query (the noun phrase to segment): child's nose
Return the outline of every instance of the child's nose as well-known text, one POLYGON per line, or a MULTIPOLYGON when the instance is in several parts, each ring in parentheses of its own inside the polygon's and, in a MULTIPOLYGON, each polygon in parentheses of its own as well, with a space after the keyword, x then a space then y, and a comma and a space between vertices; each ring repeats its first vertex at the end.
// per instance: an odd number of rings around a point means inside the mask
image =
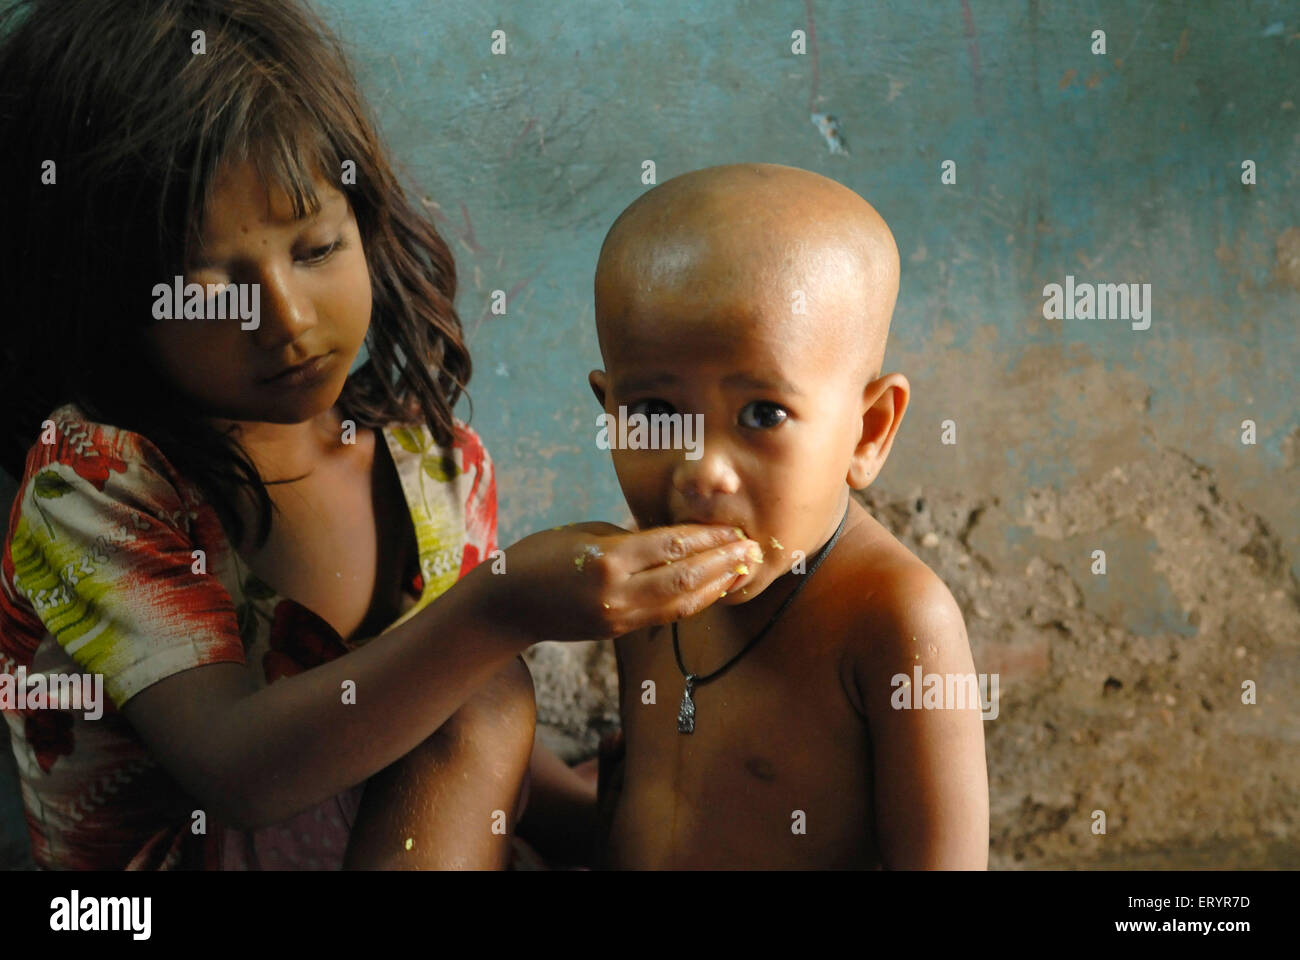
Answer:
POLYGON ((692 459, 684 456, 675 468, 673 479, 676 488, 687 500, 700 500, 723 494, 735 494, 739 488, 739 478, 728 456, 724 444, 704 442, 701 446, 698 459, 692 459))

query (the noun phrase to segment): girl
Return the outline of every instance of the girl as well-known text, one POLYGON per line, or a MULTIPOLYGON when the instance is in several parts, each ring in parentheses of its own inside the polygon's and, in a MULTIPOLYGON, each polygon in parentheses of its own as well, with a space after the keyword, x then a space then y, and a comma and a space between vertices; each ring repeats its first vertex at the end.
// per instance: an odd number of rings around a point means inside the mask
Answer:
POLYGON ((103 717, 64 697, 0 700, 12 736, 37 865, 48 868, 504 866, 530 771, 538 826, 590 824, 591 787, 533 744, 534 693, 520 653, 538 640, 606 638, 694 613, 741 580, 733 570, 758 546, 726 528, 691 526, 631 534, 604 523, 540 532, 497 554, 493 464, 475 433, 452 414, 472 369, 454 304, 456 272, 446 243, 405 197, 362 106, 342 51, 315 16, 287 0, 23 0, 0 19, 0 180, 7 192, 0 266, 8 301, 0 357, 0 464, 20 482, 0 560, 0 671, 14 684, 54 690, 58 678, 103 678, 103 717))

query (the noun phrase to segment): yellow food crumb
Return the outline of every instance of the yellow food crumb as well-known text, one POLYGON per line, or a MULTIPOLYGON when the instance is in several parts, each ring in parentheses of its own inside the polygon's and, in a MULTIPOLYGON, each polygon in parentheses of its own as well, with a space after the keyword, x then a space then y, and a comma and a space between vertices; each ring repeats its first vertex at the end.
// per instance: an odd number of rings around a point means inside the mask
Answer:
POLYGON ((770 537, 770 544, 773 549, 778 550, 782 550, 784 549, 780 542, 774 537, 770 537))
POLYGON ((408 851, 413 848, 413 839, 408 837, 405 841, 404 847, 408 851))
POLYGON ((745 575, 749 573, 749 567, 742 563, 737 565, 735 569, 735 573, 741 575, 745 575))

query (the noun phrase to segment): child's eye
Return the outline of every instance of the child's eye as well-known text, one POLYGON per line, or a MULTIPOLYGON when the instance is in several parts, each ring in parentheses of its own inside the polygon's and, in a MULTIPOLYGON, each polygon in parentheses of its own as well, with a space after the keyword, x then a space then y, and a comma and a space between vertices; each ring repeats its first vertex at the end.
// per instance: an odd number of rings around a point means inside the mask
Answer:
POLYGON ((788 415, 784 408, 774 403, 766 401, 755 401, 742 408, 738 417, 738 421, 742 426, 761 429, 767 429, 778 425, 786 419, 788 415))
POLYGON ((629 406, 628 411, 629 416, 638 413, 642 413, 648 416, 659 414, 670 415, 676 411, 671 404, 658 398, 653 398, 647 400, 639 401, 629 406))

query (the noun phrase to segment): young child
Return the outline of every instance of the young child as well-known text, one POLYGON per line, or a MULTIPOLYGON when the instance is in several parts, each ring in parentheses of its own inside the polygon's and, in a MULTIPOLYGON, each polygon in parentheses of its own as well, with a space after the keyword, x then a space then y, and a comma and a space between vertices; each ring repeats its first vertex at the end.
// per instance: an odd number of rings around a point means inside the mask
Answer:
POLYGON ((738 565, 739 580, 712 607, 666 627, 648 627, 617 639, 624 759, 602 768, 602 806, 608 810, 607 865, 626 868, 986 868, 988 840, 987 780, 980 709, 893 710, 898 673, 974 674, 961 613, 944 584, 849 495, 879 475, 902 420, 911 388, 902 373, 879 375, 898 284, 899 260, 891 232, 876 211, 854 192, 822 176, 784 166, 739 163, 678 176, 641 196, 614 222, 601 251, 595 279, 596 322, 605 370, 591 373, 590 384, 607 415, 701 416, 704 441, 693 457, 671 449, 614 449, 614 467, 640 529, 685 522, 733 524, 763 547, 764 560, 738 565))
POLYGON ((496 558, 496 475, 479 437, 451 413, 471 370, 455 306, 456 273, 447 245, 403 193, 368 120, 342 53, 316 17, 287 0, 37 0, 10 7, 0 26, 0 178, 7 196, 0 252, 7 306, 0 348, 1 465, 19 481, 0 561, 0 707, 10 728, 37 865, 45 868, 502 867, 527 793, 537 801, 539 830, 591 823, 595 789, 534 743, 534 691, 519 654, 539 639, 593 639, 676 618, 713 600, 751 544, 720 525, 638 535, 596 523, 533 534, 496 558), (684 590, 663 562, 683 554, 700 579, 684 590), (591 556, 594 576, 574 576, 574 556, 591 556), (106 704, 76 702, 101 683, 106 704))

